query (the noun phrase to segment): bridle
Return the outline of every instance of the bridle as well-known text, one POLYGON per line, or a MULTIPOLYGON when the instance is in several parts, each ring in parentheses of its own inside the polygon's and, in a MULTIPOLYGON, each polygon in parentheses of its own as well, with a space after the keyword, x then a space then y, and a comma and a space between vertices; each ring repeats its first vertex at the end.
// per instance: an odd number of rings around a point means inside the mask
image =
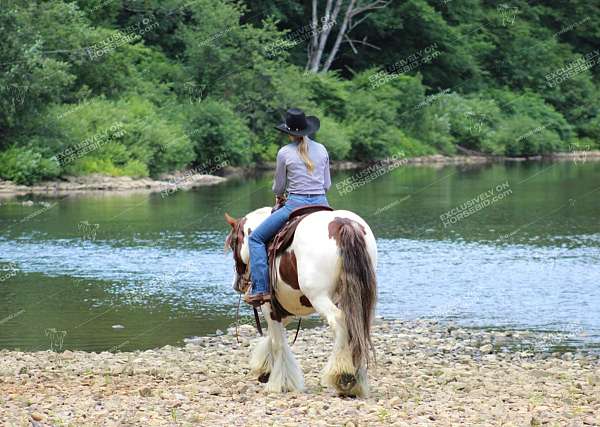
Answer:
MULTIPOLYGON (((245 217, 238 220, 226 240, 226 245, 228 245, 232 251, 235 263, 234 269, 236 273, 236 280, 233 288, 240 293, 236 314, 236 337, 239 343, 238 331, 239 317, 239 308, 241 300, 241 294, 245 293, 251 285, 250 269, 248 265, 243 262, 241 255, 241 247, 243 243, 244 235, 244 227, 246 220, 245 217)), ((254 315, 257 329, 260 335, 263 336, 263 332, 261 326, 257 308, 253 306, 254 315)), ((296 342, 300 328, 301 322, 301 317, 299 317, 295 336, 292 345, 296 342)), ((249 234, 252 232, 249 229, 249 234)))
MULTIPOLYGON (((241 247, 243 243, 244 235, 244 226, 246 221, 245 217, 237 221, 227 238, 226 242, 232 250, 235 263, 236 280, 234 284, 234 289, 241 294, 238 302, 238 306, 236 312, 236 339, 239 341, 238 327, 239 323, 239 307, 241 300, 241 295, 246 292, 251 285, 250 270, 249 266, 243 262, 241 255, 241 247)), ((262 337, 263 335, 257 308, 253 306, 254 315, 257 329, 262 337)))
POLYGON ((244 235, 244 225, 246 221, 245 217, 238 220, 227 238, 226 242, 231 249, 232 250, 235 263, 236 280, 234 287, 237 292, 244 293, 246 292, 251 283, 250 274, 250 269, 247 264, 243 262, 241 255, 241 247, 243 243, 244 235))

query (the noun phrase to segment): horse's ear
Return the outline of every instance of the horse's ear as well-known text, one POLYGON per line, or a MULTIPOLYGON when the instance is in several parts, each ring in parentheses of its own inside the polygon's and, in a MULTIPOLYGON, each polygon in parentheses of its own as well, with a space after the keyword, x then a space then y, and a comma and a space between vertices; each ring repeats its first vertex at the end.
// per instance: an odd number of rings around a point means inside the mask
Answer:
POLYGON ((232 217, 226 212, 224 215, 227 222, 232 228, 236 226, 237 220, 232 217))

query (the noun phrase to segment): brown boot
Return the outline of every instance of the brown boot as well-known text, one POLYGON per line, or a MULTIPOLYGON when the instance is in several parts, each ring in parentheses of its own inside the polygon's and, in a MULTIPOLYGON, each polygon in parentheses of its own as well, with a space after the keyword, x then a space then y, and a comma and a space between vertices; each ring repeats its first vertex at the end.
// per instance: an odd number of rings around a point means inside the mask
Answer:
POLYGON ((257 294, 246 294, 244 297, 244 301, 249 304, 256 307, 271 301, 271 297, 270 293, 259 293, 257 294))

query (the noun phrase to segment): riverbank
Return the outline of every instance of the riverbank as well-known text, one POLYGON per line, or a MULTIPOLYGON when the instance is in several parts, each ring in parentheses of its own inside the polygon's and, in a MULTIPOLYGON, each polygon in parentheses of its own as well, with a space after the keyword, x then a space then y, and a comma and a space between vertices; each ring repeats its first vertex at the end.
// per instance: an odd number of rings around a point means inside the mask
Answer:
POLYGON ((346 426, 394 424, 399 426, 432 425, 532 425, 600 425, 600 364, 598 356, 567 353, 560 355, 543 350, 556 338, 547 334, 520 332, 490 332, 453 327, 428 321, 377 321, 372 332, 379 365, 370 371, 371 395, 368 399, 341 399, 319 385, 319 373, 331 350, 330 330, 322 328, 303 330, 293 349, 304 371, 307 389, 305 393, 266 394, 264 386, 248 375, 248 358, 255 339, 255 329, 245 324, 241 329, 241 344, 237 343, 232 329, 225 335, 192 339, 183 348, 168 346, 159 349, 126 353, 44 352, 28 353, 0 350, 0 418, 9 426, 74 425, 275 425, 346 426))
MULTIPOLYGON (((135 192, 162 192, 169 194, 175 191, 222 183, 232 176, 242 176, 255 171, 275 170, 275 163, 271 162, 252 168, 228 167, 223 169, 224 177, 212 175, 188 174, 184 171, 161 175, 158 179, 146 178, 135 179, 130 177, 115 177, 98 174, 94 174, 83 176, 68 176, 60 180, 44 181, 31 186, 19 185, 9 181, 0 180, 0 198, 27 194, 50 195, 56 195, 73 193, 104 192, 130 193, 135 192)), ((408 158, 395 158, 382 161, 382 163, 393 163, 441 167, 447 165, 472 165, 496 162, 551 161, 572 161, 580 163, 600 160, 600 151, 579 151, 577 152, 556 153, 546 156, 538 156, 526 158, 517 157, 511 158, 498 156, 466 155, 446 156, 441 154, 408 158)), ((357 169, 369 166, 372 162, 334 161, 331 166, 332 170, 348 170, 357 169)))
POLYGON ((192 174, 179 173, 164 175, 158 179, 144 178, 136 179, 124 176, 120 177, 115 177, 98 174, 94 174, 83 176, 72 176, 66 177, 62 180, 44 181, 31 186, 19 185, 9 181, 0 181, 0 197, 30 194, 41 194, 45 195, 56 194, 81 193, 102 191, 107 192, 163 192, 167 194, 182 189, 188 189, 202 186, 213 185, 223 182, 227 179, 214 175, 192 174))

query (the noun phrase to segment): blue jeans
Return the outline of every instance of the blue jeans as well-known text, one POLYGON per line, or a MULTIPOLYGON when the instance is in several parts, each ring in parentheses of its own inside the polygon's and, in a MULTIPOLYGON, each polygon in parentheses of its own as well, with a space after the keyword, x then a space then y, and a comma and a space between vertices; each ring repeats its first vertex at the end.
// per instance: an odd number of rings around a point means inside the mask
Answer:
POLYGON ((292 194, 288 198, 284 206, 273 213, 259 225, 256 229, 252 231, 249 237, 250 267, 251 265, 252 294, 269 292, 269 274, 267 248, 267 244, 272 237, 281 229, 288 219, 292 211, 298 207, 315 204, 328 205, 327 199, 325 195, 321 195, 301 196, 292 194))

